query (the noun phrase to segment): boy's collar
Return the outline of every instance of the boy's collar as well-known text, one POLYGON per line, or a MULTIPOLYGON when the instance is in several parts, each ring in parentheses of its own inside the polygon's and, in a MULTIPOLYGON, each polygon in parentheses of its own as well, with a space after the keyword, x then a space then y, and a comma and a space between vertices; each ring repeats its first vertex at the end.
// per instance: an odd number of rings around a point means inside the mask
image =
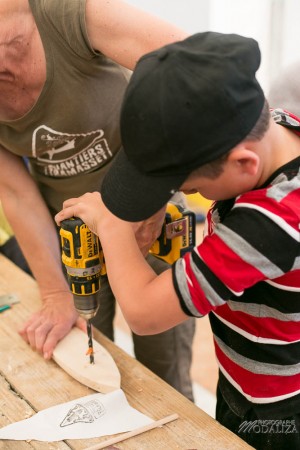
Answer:
POLYGON ((280 108, 275 108, 277 109, 272 109, 270 110, 272 119, 277 123, 290 129, 300 136, 300 118, 295 115, 292 113, 280 108))

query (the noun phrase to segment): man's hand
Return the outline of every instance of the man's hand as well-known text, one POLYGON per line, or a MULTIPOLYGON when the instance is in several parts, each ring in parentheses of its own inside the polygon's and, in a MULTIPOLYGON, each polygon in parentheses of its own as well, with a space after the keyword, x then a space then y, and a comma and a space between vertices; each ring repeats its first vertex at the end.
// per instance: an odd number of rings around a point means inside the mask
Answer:
POLYGON ((64 292, 62 293, 49 295, 48 297, 43 299, 43 306, 38 312, 34 313, 19 332, 23 339, 34 349, 42 353, 45 359, 49 359, 52 357, 53 351, 56 345, 70 330, 75 324, 84 331, 86 331, 86 323, 84 319, 79 317, 75 309, 73 301, 73 296, 68 292, 64 292))
POLYGON ((151 247, 158 237, 160 236, 164 220, 165 219, 166 207, 165 207, 160 210, 154 215, 150 218, 144 221, 140 222, 136 222, 132 223, 133 228, 137 242, 141 251, 144 256, 148 256, 147 255, 151 247))

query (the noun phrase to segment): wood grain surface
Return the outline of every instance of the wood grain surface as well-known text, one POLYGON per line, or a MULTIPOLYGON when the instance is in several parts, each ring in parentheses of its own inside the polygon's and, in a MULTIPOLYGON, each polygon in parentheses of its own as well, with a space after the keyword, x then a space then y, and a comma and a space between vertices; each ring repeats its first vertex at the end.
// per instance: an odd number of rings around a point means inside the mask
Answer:
MULTIPOLYGON (((20 302, 0 315, 0 427, 31 416, 36 412, 52 406, 94 393, 95 391, 75 380, 52 360, 46 361, 26 344, 18 334, 18 330, 29 316, 41 306, 37 283, 0 254, 0 295, 14 293, 19 297, 20 302)), ((128 355, 100 333, 94 330, 94 338, 110 353, 117 365, 121 375, 121 386, 130 404, 135 408, 155 420, 173 414, 178 414, 179 418, 175 421, 117 444, 119 450, 226 450, 235 450, 251 448, 243 441, 222 426, 133 358, 128 355)), ((98 439, 70 440, 50 443, 37 441, 16 441, 0 440, 0 450, 28 450, 32 449, 43 450, 65 450, 70 449, 81 450, 106 440, 107 435, 98 439)))

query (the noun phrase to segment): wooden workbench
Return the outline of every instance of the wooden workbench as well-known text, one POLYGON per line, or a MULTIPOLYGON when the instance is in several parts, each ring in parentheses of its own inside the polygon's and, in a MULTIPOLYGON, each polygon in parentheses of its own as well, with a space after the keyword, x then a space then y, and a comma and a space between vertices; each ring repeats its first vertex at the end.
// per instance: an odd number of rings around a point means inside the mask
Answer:
MULTIPOLYGON (((30 417, 37 411, 90 394, 95 392, 73 379, 53 361, 46 361, 22 340, 17 331, 32 312, 40 308, 40 298, 36 282, 0 254, 0 295, 14 293, 19 297, 20 302, 0 315, 0 427, 30 417)), ((121 386, 130 404, 135 408, 156 420, 174 413, 179 413, 179 419, 160 428, 145 433, 115 445, 116 448, 124 450, 193 450, 197 449, 214 450, 226 449, 230 450, 251 448, 245 443, 172 388, 98 332, 94 336, 111 354, 119 367, 122 381, 121 386)), ((103 437, 98 439, 61 441, 52 443, 36 441, 16 441, 0 440, 0 449, 11 450, 52 450, 83 449, 108 438, 103 437)))

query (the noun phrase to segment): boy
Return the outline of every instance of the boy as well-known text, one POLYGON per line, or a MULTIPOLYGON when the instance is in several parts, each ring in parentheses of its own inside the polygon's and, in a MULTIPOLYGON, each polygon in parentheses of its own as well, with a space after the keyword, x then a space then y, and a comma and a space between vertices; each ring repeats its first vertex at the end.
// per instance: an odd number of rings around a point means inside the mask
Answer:
POLYGON ((121 128, 124 151, 119 154, 103 185, 102 194, 94 193, 66 201, 63 209, 56 217, 57 223, 68 217, 79 216, 100 238, 106 260, 108 274, 113 291, 131 328, 137 333, 148 334, 160 332, 186 320, 189 316, 202 317, 209 312, 219 370, 216 419, 257 449, 300 448, 299 432, 300 428, 300 258, 299 234, 300 202, 300 123, 296 117, 282 111, 275 111, 271 119, 265 96, 255 76, 260 63, 260 51, 255 40, 236 35, 225 35, 211 32, 197 34, 183 41, 164 47, 141 58, 126 92, 121 113, 121 128), (206 235, 200 245, 175 263, 172 269, 156 276, 140 254, 129 221, 142 220, 156 213, 161 215, 165 205, 177 189, 186 193, 199 192, 205 197, 216 201, 208 215, 206 235))

